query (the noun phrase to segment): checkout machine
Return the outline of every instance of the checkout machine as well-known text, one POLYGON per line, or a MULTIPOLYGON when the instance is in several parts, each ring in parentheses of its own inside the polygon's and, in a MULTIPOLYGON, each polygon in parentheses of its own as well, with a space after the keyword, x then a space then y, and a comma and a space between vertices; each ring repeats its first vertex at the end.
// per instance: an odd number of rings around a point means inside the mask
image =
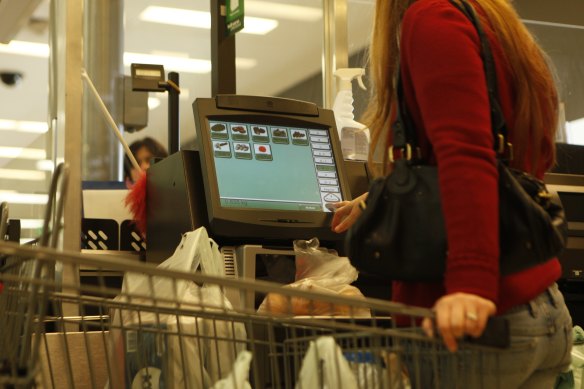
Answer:
MULTIPOLYGON (((148 172, 147 200, 148 244, 146 261, 158 263, 171 256, 183 233, 205 225, 211 237, 221 246, 227 276, 249 279, 264 279, 285 284, 294 281, 294 264, 293 240, 318 237, 324 247, 335 249, 342 255, 344 236, 332 232, 329 225, 333 214, 328 203, 349 199, 366 191, 370 183, 365 162, 343 160, 333 113, 308 102, 268 97, 221 95, 211 99, 197 99, 193 104, 197 133, 198 150, 182 150, 151 166, 148 172), (270 274, 268 267, 274 260, 281 261, 277 267, 287 270, 277 275, 270 274)), ((544 177, 549 190, 558 194, 564 206, 569 223, 569 238, 567 248, 560 258, 564 273, 559 283, 576 324, 584 325, 584 294, 584 175, 583 146, 558 145, 558 169, 544 177)), ((389 284, 377 279, 369 279, 361 275, 356 284, 366 296, 387 299, 391 297, 389 284)), ((253 302, 242 296, 228 296, 233 303, 249 307, 253 302)))
MULTIPOLYGON (((293 240, 319 238, 321 246, 342 252, 344 236, 331 231, 330 224, 333 213, 329 203, 346 200, 367 190, 369 182, 364 162, 343 160, 333 112, 307 102, 269 97, 220 95, 215 98, 199 98, 193 103, 198 150, 182 150, 151 166, 147 172, 147 225, 148 247, 145 261, 158 263, 170 256, 180 241, 182 233, 204 226, 219 245, 223 255, 226 276, 247 279, 262 279, 286 284, 295 281, 293 240)), ((361 279, 357 282, 371 286, 364 288, 357 284, 366 296, 389 298, 389 286, 361 279)), ((235 306, 257 307, 261 299, 257 297, 229 295, 231 301, 235 306)))

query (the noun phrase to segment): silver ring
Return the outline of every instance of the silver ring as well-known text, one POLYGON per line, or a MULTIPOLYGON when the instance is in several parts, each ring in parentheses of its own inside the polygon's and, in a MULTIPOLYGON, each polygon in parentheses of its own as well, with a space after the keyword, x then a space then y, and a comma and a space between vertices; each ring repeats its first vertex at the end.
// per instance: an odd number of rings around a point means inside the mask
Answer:
POLYGON ((473 321, 477 321, 478 319, 477 314, 473 312, 467 312, 466 314, 466 318, 469 320, 473 321))

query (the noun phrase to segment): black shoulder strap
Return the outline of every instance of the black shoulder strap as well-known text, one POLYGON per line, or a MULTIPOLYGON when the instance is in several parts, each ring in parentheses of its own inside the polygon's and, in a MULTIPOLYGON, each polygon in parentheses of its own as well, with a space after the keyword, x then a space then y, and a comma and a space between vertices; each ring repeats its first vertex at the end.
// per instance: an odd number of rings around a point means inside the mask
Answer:
POLYGON ((461 6, 454 1, 450 0, 457 8, 461 10, 474 25, 478 33, 481 44, 481 55, 483 60, 491 110, 492 127, 495 138, 496 147, 498 135, 502 135, 506 140, 507 136, 507 130, 505 120, 498 99, 498 90, 495 63, 490 45, 479 20, 473 7, 464 0, 461 0, 461 6))
MULTIPOLYGON (((460 0, 460 4, 452 0, 450 0, 471 22, 476 28, 481 44, 481 56, 483 60, 490 105, 493 135, 494 137, 494 147, 498 155, 502 153, 501 144, 505 144, 507 137, 507 129, 505 120, 498 99, 498 93, 495 63, 490 46, 480 22, 473 7, 464 0, 460 0)), ((397 74, 397 111, 396 120, 392 126, 393 146, 397 148, 405 148, 407 143, 414 149, 418 146, 417 141, 417 136, 414 130, 413 124, 408 115, 403 89, 400 68, 398 65, 397 74)))

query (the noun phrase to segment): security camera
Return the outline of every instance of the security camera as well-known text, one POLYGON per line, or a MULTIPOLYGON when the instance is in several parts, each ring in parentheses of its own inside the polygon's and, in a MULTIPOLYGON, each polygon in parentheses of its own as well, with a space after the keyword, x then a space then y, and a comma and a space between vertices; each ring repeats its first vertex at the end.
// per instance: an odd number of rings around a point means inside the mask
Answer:
POLYGON ((6 85, 10 86, 14 86, 18 84, 22 79, 23 78, 23 74, 19 72, 15 72, 3 71, 5 72, 0 72, 0 78, 2 82, 6 85))

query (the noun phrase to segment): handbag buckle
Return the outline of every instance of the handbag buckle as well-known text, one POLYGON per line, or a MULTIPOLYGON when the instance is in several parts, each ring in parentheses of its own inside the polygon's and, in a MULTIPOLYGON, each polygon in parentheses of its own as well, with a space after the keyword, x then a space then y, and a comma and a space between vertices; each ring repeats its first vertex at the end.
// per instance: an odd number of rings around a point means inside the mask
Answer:
MULTIPOLYGON (((412 150, 411 146, 408 142, 404 147, 400 148, 402 157, 403 159, 404 155, 404 150, 405 152, 405 159, 409 162, 412 158, 412 150)), ((393 145, 389 147, 389 152, 388 154, 389 162, 392 163, 395 161, 394 154, 394 147, 393 145)))
POLYGON ((506 142, 504 135, 500 134, 497 135, 498 140, 497 149, 497 153, 500 155, 504 154, 506 150, 508 151, 507 156, 509 161, 514 159, 513 150, 513 144, 510 142, 506 142))

